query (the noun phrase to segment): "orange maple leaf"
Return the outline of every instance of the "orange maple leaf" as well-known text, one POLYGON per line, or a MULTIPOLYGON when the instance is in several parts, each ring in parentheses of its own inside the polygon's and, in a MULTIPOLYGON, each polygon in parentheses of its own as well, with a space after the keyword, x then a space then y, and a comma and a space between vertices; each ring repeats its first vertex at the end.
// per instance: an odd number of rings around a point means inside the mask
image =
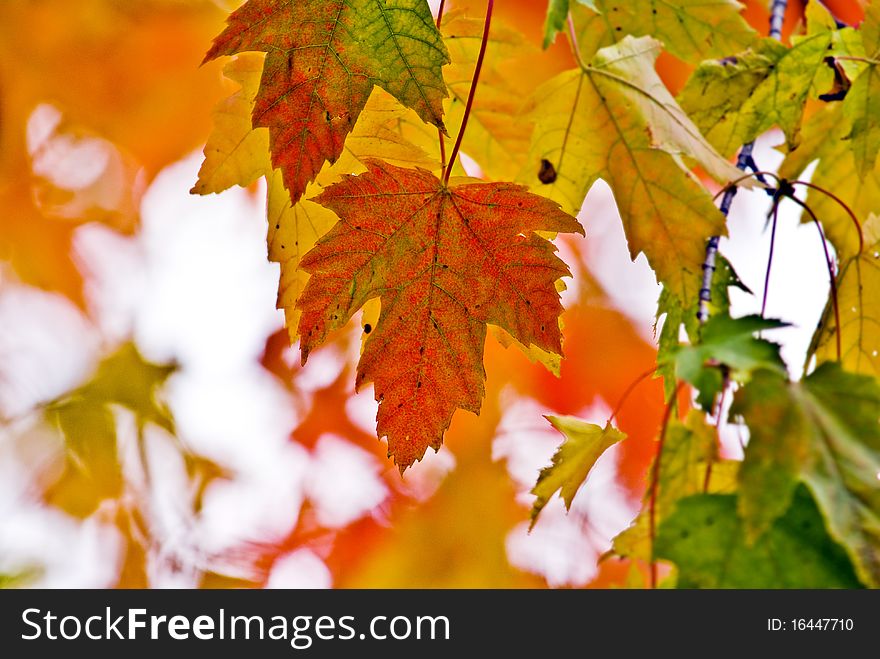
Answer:
POLYGON ((539 230, 583 233, 582 226, 555 203, 512 183, 462 183, 448 187, 427 170, 398 168, 377 160, 367 160, 367 173, 346 177, 313 200, 333 210, 342 219, 302 258, 301 267, 312 275, 297 305, 302 311, 300 326, 302 362, 333 328, 342 327, 369 298, 381 298, 381 315, 365 346, 358 367, 357 386, 373 381, 378 402, 377 435, 388 438, 389 453, 402 470, 423 456, 428 446, 438 449, 456 408, 479 413, 484 387, 483 352, 487 323, 497 324, 526 346, 531 344, 560 355, 562 350, 558 318, 563 309, 554 283, 571 272, 556 255, 554 244, 534 233, 539 230))
POLYGON ((375 84, 384 88, 405 105, 414 109, 422 119, 444 129, 442 102, 447 93, 440 68, 450 60, 425 0, 404 0, 390 7, 382 0, 250 0, 230 16, 226 30, 218 36, 204 61, 248 51, 267 52, 260 88, 253 108, 253 127, 269 127, 273 166, 282 170, 284 182, 295 204, 326 161, 335 162, 342 152, 346 136, 352 130, 375 84))

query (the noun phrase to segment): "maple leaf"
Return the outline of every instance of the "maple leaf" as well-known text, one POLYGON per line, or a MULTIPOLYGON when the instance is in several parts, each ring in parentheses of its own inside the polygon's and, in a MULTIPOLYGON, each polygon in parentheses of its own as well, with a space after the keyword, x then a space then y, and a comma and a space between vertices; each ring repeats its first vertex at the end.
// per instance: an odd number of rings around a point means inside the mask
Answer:
MULTIPOLYGON (((774 126, 780 126, 790 148, 797 144, 806 102, 810 98, 816 98, 832 86, 835 71, 826 63, 826 58, 841 55, 859 54, 860 48, 853 29, 838 30, 832 17, 820 3, 810 3, 807 8, 807 34, 792 39, 792 47, 787 47, 772 39, 762 39, 752 49, 721 60, 704 62, 696 69, 678 98, 682 107, 714 146, 725 156, 732 155, 742 144, 752 141, 759 135, 774 126)), ((846 68, 854 69, 852 63, 845 63, 846 68)))
POLYGON ((786 374, 785 365, 780 356, 778 345, 753 336, 757 332, 785 327, 789 324, 755 315, 733 319, 726 315, 714 315, 703 325, 698 344, 682 346, 675 350, 671 358, 675 365, 675 372, 677 377, 693 385, 699 392, 697 401, 705 411, 711 413, 715 399, 724 387, 722 368, 727 370, 730 377, 739 382, 744 382, 758 369, 773 370, 781 374, 786 374))
POLYGON ((876 486, 880 466, 880 386, 875 378, 844 372, 837 364, 828 362, 822 365, 802 382, 790 383, 781 375, 764 371, 757 373, 748 384, 737 392, 730 413, 744 418, 751 432, 740 476, 740 495, 738 509, 751 540, 767 529, 787 509, 799 480, 811 489, 827 521, 831 535, 846 548, 861 579, 867 584, 880 585, 880 489, 876 486))
MULTIPOLYGON (((310 275, 299 267, 300 258, 338 219, 333 212, 307 199, 294 202, 284 186, 282 171, 271 169, 268 128, 251 126, 251 116, 263 69, 263 54, 243 53, 230 62, 224 70, 226 76, 241 87, 228 98, 220 102, 215 110, 215 124, 204 150, 205 158, 192 194, 218 193, 234 185, 247 186, 263 175, 267 180, 268 259, 281 265, 277 302, 278 308, 283 309, 291 343, 296 341, 299 313, 295 304, 310 275)), ((329 185, 343 174, 364 171, 363 158, 382 157, 393 164, 411 166, 431 166, 435 164, 428 154, 405 139, 395 128, 408 111, 383 90, 375 90, 367 102, 335 163, 324 167, 308 190, 317 195, 321 185, 329 185)))
POLYGON ((561 203, 564 210, 577 213, 589 188, 600 177, 613 189, 627 236, 631 258, 644 251, 659 280, 686 306, 697 298, 706 238, 724 233, 724 219, 709 195, 683 163, 680 156, 690 156, 718 180, 731 180, 742 175, 710 146, 672 98, 653 68, 660 44, 651 38, 626 38, 617 45, 601 50, 589 66, 560 74, 536 90, 530 111, 536 123, 528 163, 531 170, 519 178, 541 193, 561 203))
POLYGON ((251 117, 264 64, 264 55, 256 53, 243 53, 230 61, 224 68, 224 75, 239 86, 239 90, 217 104, 213 112, 214 126, 204 148, 205 158, 200 168, 197 181, 190 193, 202 195, 221 192, 235 185, 245 187, 271 172, 268 130, 264 128, 252 129, 251 117))
POLYGON ((798 488, 785 515, 776 520, 772 528, 756 542, 748 542, 741 520, 737 516, 737 497, 732 495, 695 495, 682 500, 659 529, 656 546, 656 556, 674 562, 678 568, 677 588, 861 588, 860 584, 844 551, 827 533, 815 503, 805 488, 798 488))
POLYGON ((425 0, 399 0, 390 4, 380 0, 249 0, 229 17, 227 29, 217 38, 204 60, 249 51, 267 52, 263 74, 253 111, 253 127, 269 127, 273 165, 283 171, 284 182, 296 202, 327 161, 336 162, 346 140, 376 84, 416 111, 422 119, 445 130, 442 119, 442 99, 447 95, 440 68, 450 60, 425 0))
MULTIPOLYGON (((694 344, 700 341, 701 327, 697 317, 699 302, 695 299, 687 309, 668 289, 663 289, 659 297, 654 329, 656 334, 657 325, 663 317, 663 322, 657 342, 657 374, 664 378, 664 388, 667 399, 671 399, 677 385, 675 353, 680 349, 680 329, 683 325, 688 336, 694 344)), ((709 304, 710 318, 716 316, 729 316, 729 288, 735 288, 748 294, 752 293, 750 289, 744 285, 727 259, 718 253, 711 288, 711 300, 709 304)))
MULTIPOLYGON (((627 35, 638 36, 649 35, 661 40, 670 53, 687 62, 698 63, 705 58, 725 56, 745 49, 755 41, 757 35, 740 14, 743 5, 735 0, 649 0, 637 3, 614 0, 597 0, 589 3, 579 0, 578 3, 560 2, 555 4, 570 6, 581 51, 584 57, 589 58, 600 49, 618 42, 627 35)), ((555 12, 553 26, 560 30, 564 17, 555 12)), ((551 24, 548 12, 548 30, 551 24)))
POLYGON ((837 295, 840 318, 840 328, 838 329, 833 311, 833 301, 829 299, 821 321, 812 340, 808 356, 816 355, 818 362, 837 360, 836 335, 840 331, 841 354, 840 359, 841 365, 851 372, 880 376, 880 298, 870 292, 880 290, 880 217, 872 214, 863 227, 866 244, 864 250, 843 262, 837 281, 837 295))
POLYGON ((101 363, 92 379, 80 387, 47 406, 46 417, 60 429, 66 440, 67 454, 63 473, 49 488, 46 495, 48 501, 75 515, 83 517, 91 514, 103 499, 117 497, 122 493, 123 477, 117 446, 116 421, 111 407, 122 406, 134 413, 137 427, 142 428, 149 424, 155 424, 173 435, 174 423, 169 411, 156 397, 156 393, 177 367, 152 364, 144 360, 133 345, 125 344, 101 363))
POLYGON ((533 528, 541 511, 555 492, 559 489, 567 509, 570 509, 574 496, 585 481, 595 463, 607 449, 626 438, 625 434, 615 429, 608 424, 604 427, 589 423, 575 417, 545 416, 547 420, 567 438, 553 456, 551 465, 541 470, 536 483, 531 492, 536 498, 531 511, 530 529, 533 528))
POLYGON ((537 230, 584 233, 578 222, 552 202, 510 183, 461 183, 447 187, 427 170, 398 168, 375 160, 366 160, 367 174, 347 176, 314 200, 342 218, 302 259, 300 267, 312 275, 298 302, 302 360, 335 329, 343 326, 368 299, 381 298, 381 316, 365 345, 358 367, 357 386, 373 381, 378 408, 377 434, 388 437, 389 453, 402 470, 423 456, 428 446, 438 449, 456 407, 478 413, 484 390, 483 348, 487 322, 500 326, 520 341, 561 355, 561 336, 557 321, 562 309, 554 282, 570 272, 554 254, 553 244, 533 233, 537 230))

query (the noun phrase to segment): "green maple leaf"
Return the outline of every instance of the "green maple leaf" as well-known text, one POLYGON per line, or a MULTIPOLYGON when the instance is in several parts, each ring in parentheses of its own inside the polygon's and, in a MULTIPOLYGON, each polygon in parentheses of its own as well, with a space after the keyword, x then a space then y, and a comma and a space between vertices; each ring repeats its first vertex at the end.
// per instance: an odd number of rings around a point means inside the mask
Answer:
POLYGON ((718 180, 729 181, 742 175, 710 146, 672 98, 652 67, 661 45, 653 39, 627 37, 618 44, 600 51, 589 66, 559 74, 536 91, 529 110, 535 124, 527 170, 519 177, 537 192, 559 202, 566 211, 577 213, 590 186, 601 177, 614 191, 627 237, 632 258, 644 251, 659 280, 684 304, 690 305, 697 297, 706 238, 724 233, 724 219, 705 190, 683 162, 682 155, 691 158, 718 180))
POLYGON ((440 68, 450 60, 425 0, 249 0, 229 17, 229 24, 206 55, 206 60, 249 51, 267 52, 263 74, 253 111, 253 127, 269 127, 272 164, 283 171, 285 185, 296 202, 327 161, 335 162, 342 152, 344 143, 376 84, 383 88, 407 106, 413 108, 423 120, 444 129, 441 103, 447 93, 440 68))
POLYGON ((530 529, 534 526, 541 511, 555 492, 560 491, 566 507, 570 508, 575 495, 585 481, 596 462, 607 449, 626 438, 626 435, 607 424, 603 427, 569 416, 545 416, 551 424, 567 438, 553 456, 551 465, 542 469, 531 493, 537 497, 532 507, 530 529))
MULTIPOLYGON (((693 300, 690 306, 686 308, 668 289, 664 288, 659 297, 654 330, 656 335, 657 324, 663 319, 663 323, 658 339, 657 374, 664 378, 664 389, 667 400, 671 398, 677 386, 675 353, 680 349, 680 329, 683 325, 692 344, 700 341, 700 326, 697 316, 700 300, 693 300)), ((729 288, 736 288, 751 295, 750 289, 744 285, 727 259, 719 253, 716 257, 715 270, 711 286, 711 301, 709 305, 710 317, 729 315, 729 288)))
MULTIPOLYGON (((685 61, 696 64, 707 58, 725 56, 748 48, 758 36, 741 15, 742 4, 734 0, 646 0, 638 2, 614 0, 596 0, 591 3, 581 2, 570 6, 582 57, 589 58, 600 49, 616 43, 626 36, 652 36, 662 41, 668 52, 685 61)), ((569 3, 552 3, 548 16, 547 30, 551 27, 551 14, 554 19, 552 26, 559 26, 554 32, 561 29, 565 16, 559 17, 560 5, 569 3)))
POLYGON ((751 381, 736 394, 730 414, 743 417, 751 432, 740 476, 741 491, 738 508, 748 535, 752 539, 768 529, 787 509, 799 481, 811 489, 826 520, 831 535, 847 549, 862 582, 876 586, 880 583, 880 490, 877 479, 880 468, 880 385, 874 378, 845 372, 837 364, 828 362, 801 382, 789 383, 781 374, 764 371, 755 374, 751 381))
POLYGON ((707 412, 711 411, 716 397, 723 387, 722 368, 727 369, 731 378, 744 383, 757 369, 767 369, 782 374, 786 372, 784 363, 779 354, 779 346, 766 340, 755 338, 754 334, 762 331, 786 327, 786 323, 754 316, 749 316, 733 319, 726 315, 714 315, 706 322, 702 329, 699 343, 689 346, 682 346, 673 352, 676 377, 690 383, 699 391, 698 402, 707 412))
POLYGON ((832 16, 818 3, 810 3, 807 8, 807 34, 799 37, 794 37, 790 48, 768 38, 759 42, 751 49, 722 60, 704 62, 696 69, 678 98, 682 107, 714 146, 724 155, 730 156, 741 146, 774 126, 782 128, 790 148, 797 144, 806 101, 828 91, 833 84, 834 72, 825 60, 836 55, 856 55, 860 51, 855 32, 850 29, 838 30, 832 16))
POLYGON ((741 521, 737 515, 737 498, 733 495, 695 495, 680 501, 671 515, 660 525, 655 548, 656 558, 671 560, 678 568, 677 588, 857 588, 861 587, 846 553, 826 532, 821 515, 808 491, 802 487, 794 492, 787 510, 760 539, 753 543, 748 541, 741 521))

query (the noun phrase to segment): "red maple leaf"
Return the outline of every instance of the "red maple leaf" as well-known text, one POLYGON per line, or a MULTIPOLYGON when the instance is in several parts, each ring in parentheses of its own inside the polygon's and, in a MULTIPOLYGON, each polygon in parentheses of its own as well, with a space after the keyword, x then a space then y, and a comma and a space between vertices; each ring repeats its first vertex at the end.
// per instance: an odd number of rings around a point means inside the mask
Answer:
POLYGON ((285 184, 295 204, 326 161, 336 161, 375 84, 384 88, 423 119, 445 130, 442 120, 442 101, 447 93, 440 68, 450 60, 425 0, 404 0, 392 6, 381 0, 250 0, 229 16, 227 28, 216 38, 204 61, 248 51, 267 52, 263 73, 252 116, 253 127, 269 127, 273 166, 282 170, 285 184))
POLYGON ((371 159, 364 174, 346 177, 313 200, 333 210, 341 219, 301 260, 301 267, 312 275, 299 301, 302 362, 333 328, 341 328, 368 299, 381 297, 381 317, 367 340, 358 367, 357 386, 373 381, 379 407, 376 434, 388 437, 389 454, 402 469, 421 459, 428 446, 438 449, 456 408, 479 413, 484 387, 483 353, 487 322, 500 326, 526 346, 530 344, 561 355, 561 335, 557 321, 562 309, 555 282, 571 272, 555 254, 555 245, 534 233, 539 230, 583 233, 581 225, 554 202, 511 183, 467 183, 447 186, 428 171, 396 167, 371 159))

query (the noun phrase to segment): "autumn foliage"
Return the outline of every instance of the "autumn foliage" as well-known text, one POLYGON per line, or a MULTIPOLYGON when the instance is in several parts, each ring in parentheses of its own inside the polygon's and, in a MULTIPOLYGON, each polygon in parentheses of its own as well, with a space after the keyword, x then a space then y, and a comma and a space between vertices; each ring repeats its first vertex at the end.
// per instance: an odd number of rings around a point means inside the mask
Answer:
MULTIPOLYGON (((77 381, 13 406, 17 371, 0 365, 3 460, 28 472, 27 505, 112 529, 119 546, 112 586, 155 587, 167 573, 193 587, 260 587, 277 582, 285 561, 298 556, 338 587, 610 587, 856 588, 880 586, 880 260, 880 2, 825 2, 554 0, 543 2, 388 0, 141 0, 8 0, 0 11, 0 323, 17 323, 2 306, 3 295, 57 293, 98 337, 77 381), (266 254, 278 284, 276 325, 259 336, 265 348, 248 366, 272 382, 292 420, 281 430, 288 439, 262 465, 295 453, 299 471, 263 478, 203 437, 188 436, 179 383, 193 367, 184 351, 149 352, 148 324, 132 315, 115 334, 94 291, 100 286, 77 255, 77 237, 99 224, 128 244, 144 244, 146 199, 193 149, 201 149, 199 172, 181 186, 200 202, 260 199, 266 254), (784 344, 793 323, 774 311, 774 256, 786 211, 809 227, 819 256, 802 256, 827 279, 827 290, 799 290, 819 312, 805 353, 784 344), (725 248, 737 231, 738 195, 765 205, 758 279, 725 248), (263 531, 238 528, 223 506, 272 509, 274 499, 236 501, 248 480, 298 492, 263 531), (591 245, 604 216, 620 227, 628 256, 609 276, 591 245), (652 327, 624 282, 633 260, 659 284, 652 327)), ((44 565, 21 559, 0 565, 0 585, 40 582, 44 565)))

